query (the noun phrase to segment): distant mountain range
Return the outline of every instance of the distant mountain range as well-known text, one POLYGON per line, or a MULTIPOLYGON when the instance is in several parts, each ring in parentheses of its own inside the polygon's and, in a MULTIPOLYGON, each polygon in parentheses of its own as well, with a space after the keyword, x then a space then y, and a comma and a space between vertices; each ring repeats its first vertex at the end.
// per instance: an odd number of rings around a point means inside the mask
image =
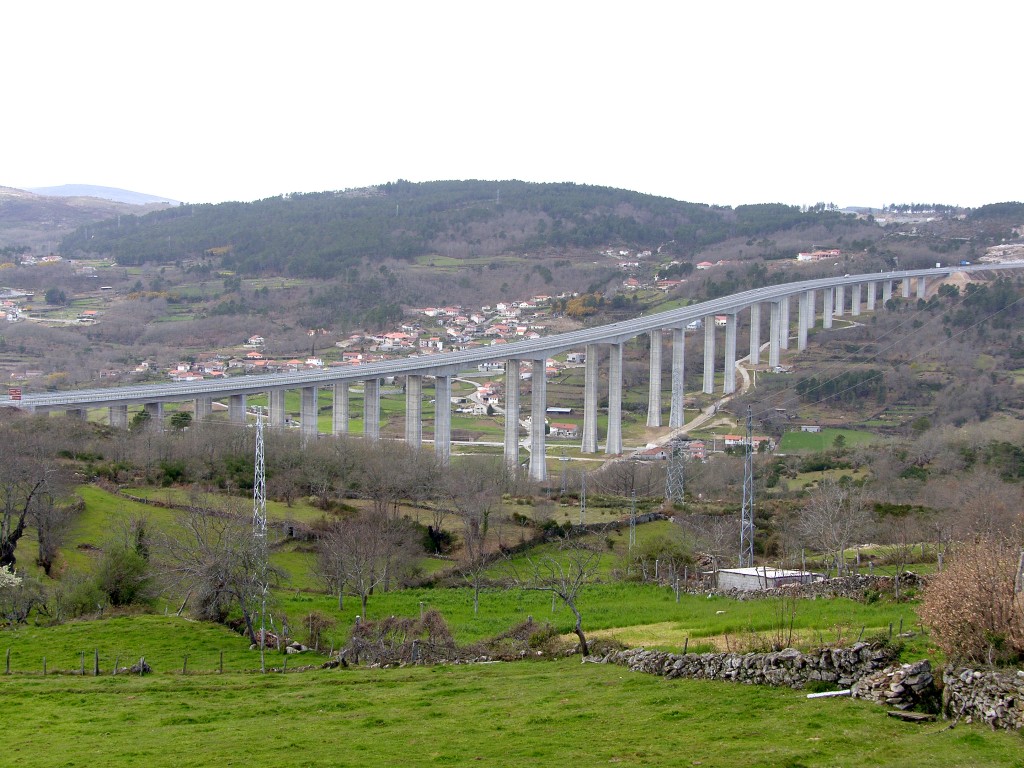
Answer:
POLYGON ((27 190, 38 195, 53 197, 91 197, 134 205, 144 205, 158 203, 177 205, 181 202, 166 197, 162 197, 116 188, 83 184, 67 184, 53 187, 30 188, 27 190))

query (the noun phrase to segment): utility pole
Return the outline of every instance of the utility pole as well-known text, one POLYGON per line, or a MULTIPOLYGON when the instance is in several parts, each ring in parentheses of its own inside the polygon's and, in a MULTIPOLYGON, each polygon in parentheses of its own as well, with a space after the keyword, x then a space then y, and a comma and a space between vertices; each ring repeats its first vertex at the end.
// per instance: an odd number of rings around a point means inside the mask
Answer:
POLYGON ((746 423, 746 449, 744 467, 743 492, 741 518, 739 567, 750 567, 754 565, 753 546, 755 530, 754 521, 754 459, 751 409, 748 405, 746 423))
POLYGON ((631 492, 631 509, 629 525, 629 550, 632 550, 636 543, 636 494, 635 490, 631 492))
POLYGON ((581 469, 580 510, 580 524, 582 527, 585 523, 586 507, 586 471, 581 469))

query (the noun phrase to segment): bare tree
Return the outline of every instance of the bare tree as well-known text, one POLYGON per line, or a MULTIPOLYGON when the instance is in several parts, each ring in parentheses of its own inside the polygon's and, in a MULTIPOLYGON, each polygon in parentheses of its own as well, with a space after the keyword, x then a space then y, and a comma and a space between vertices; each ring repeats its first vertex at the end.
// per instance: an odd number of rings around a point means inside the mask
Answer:
POLYGON ((254 619, 258 614, 267 584, 275 581, 281 574, 266 563, 264 546, 254 534, 250 515, 194 502, 178 521, 177 535, 164 536, 161 542, 160 553, 164 573, 171 583, 193 598, 196 613, 203 619, 225 622, 233 605, 240 611, 246 634, 252 643, 258 643, 254 619))
POLYGON ((25 419, 15 416, 0 428, 0 566, 13 566, 16 562, 16 547, 30 524, 43 521, 44 527, 57 513, 56 499, 63 495, 65 487, 64 473, 56 459, 57 435, 53 426, 42 423, 40 419, 25 419))
POLYGON ((364 512, 333 522, 319 539, 318 568, 323 579, 339 593, 339 606, 345 592, 359 597, 363 615, 366 615, 368 597, 379 587, 386 587, 389 580, 399 578, 413 562, 418 548, 415 530, 406 520, 390 518, 371 512, 364 512))
POLYGON ((474 600, 474 615, 479 611, 479 596, 488 562, 487 553, 487 539, 492 517, 500 502, 504 476, 508 471, 501 460, 479 460, 465 462, 454 467, 448 473, 448 494, 452 508, 461 523, 462 535, 462 574, 473 588, 474 600))
POLYGON ((580 593, 593 579, 600 564, 602 553, 597 545, 580 537, 567 536, 561 539, 556 551, 533 557, 526 557, 526 567, 521 570, 512 565, 512 583, 522 589, 549 592, 556 596, 568 607, 575 617, 574 631, 580 642, 582 656, 589 655, 589 646, 582 627, 582 615, 578 605, 580 593))
POLYGON ((837 575, 843 575, 845 550, 860 536, 866 534, 872 522, 872 512, 860 490, 851 486, 824 480, 811 493, 810 497, 800 512, 797 522, 798 529, 807 543, 827 555, 834 556, 837 568, 837 575))

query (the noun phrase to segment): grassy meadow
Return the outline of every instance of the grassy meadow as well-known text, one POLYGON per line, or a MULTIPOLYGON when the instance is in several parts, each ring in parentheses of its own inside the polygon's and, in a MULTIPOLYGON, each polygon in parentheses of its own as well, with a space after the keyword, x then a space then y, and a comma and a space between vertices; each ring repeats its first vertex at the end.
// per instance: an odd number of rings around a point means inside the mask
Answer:
POLYGON ((947 731, 944 724, 911 725, 888 718, 881 707, 847 699, 808 700, 803 692, 723 683, 666 679, 571 660, 503 664, 320 671, 298 674, 155 675, 148 677, 0 677, 0 696, 18 705, 4 708, 5 760, 24 768, 88 765, 119 766, 225 766, 238 765, 343 766, 513 765, 756 766, 1022 766, 1020 736, 963 725, 947 731))

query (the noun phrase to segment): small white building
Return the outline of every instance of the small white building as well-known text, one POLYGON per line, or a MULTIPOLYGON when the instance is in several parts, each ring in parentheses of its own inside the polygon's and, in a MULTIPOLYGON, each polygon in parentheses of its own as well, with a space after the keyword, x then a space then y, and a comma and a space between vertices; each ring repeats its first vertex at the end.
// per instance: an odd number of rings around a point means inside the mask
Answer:
POLYGON ((778 587, 787 584, 804 584, 822 580, 821 576, 812 572, 768 567, 748 567, 744 568, 718 569, 717 574, 717 589, 722 590, 735 589, 745 591, 753 591, 778 587))

